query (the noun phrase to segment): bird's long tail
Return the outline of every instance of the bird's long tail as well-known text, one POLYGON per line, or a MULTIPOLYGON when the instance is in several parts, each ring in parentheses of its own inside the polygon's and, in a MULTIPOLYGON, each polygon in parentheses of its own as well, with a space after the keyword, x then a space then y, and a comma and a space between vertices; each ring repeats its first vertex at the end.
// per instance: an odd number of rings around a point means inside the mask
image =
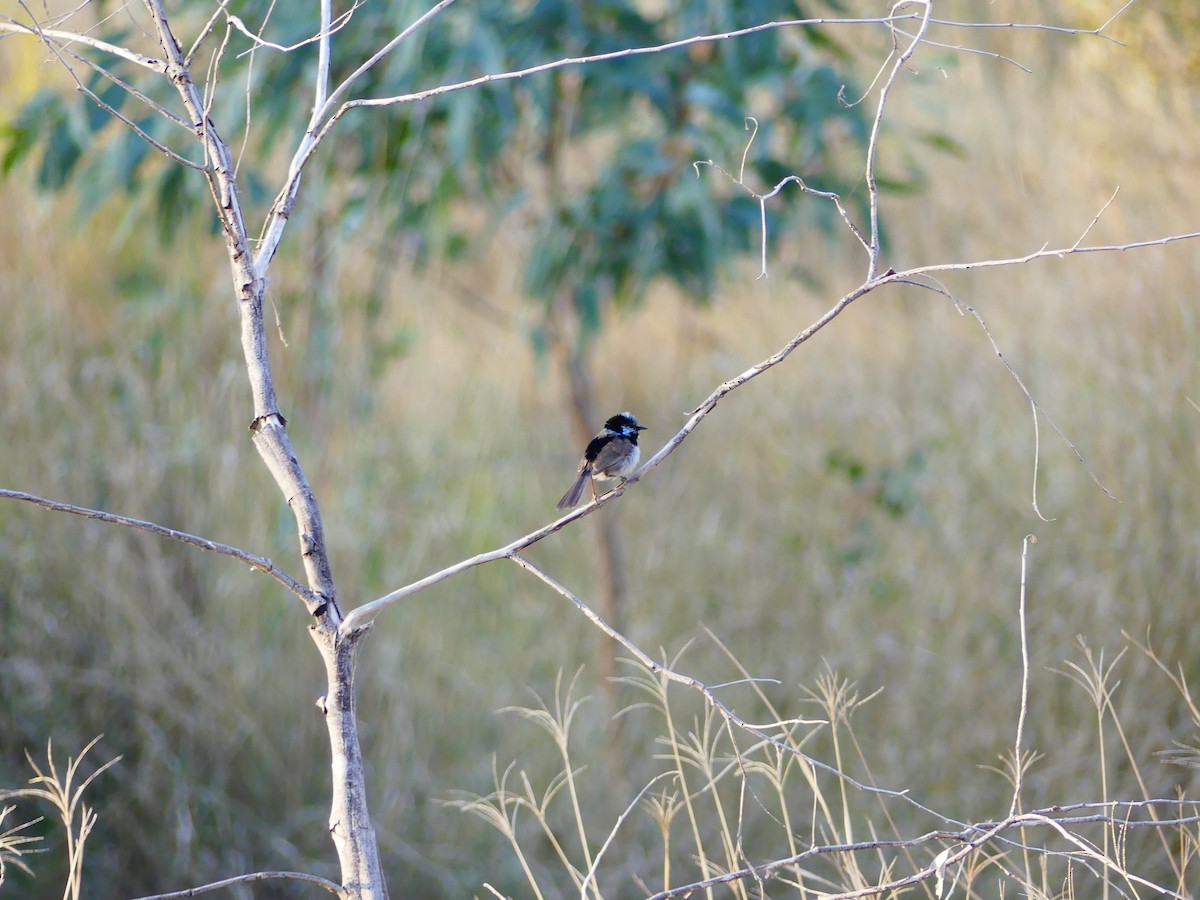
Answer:
POLYGON ((584 467, 571 487, 557 503, 556 508, 562 510, 575 507, 579 504, 585 488, 590 480, 592 472, 590 467, 584 467))

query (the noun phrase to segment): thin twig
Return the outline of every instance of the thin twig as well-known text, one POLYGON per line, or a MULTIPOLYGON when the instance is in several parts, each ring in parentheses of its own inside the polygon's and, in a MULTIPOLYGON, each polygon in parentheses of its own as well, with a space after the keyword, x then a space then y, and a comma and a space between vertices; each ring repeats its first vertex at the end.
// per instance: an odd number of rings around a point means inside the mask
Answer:
POLYGON ((638 662, 653 674, 690 688, 700 693, 725 722, 757 737, 765 743, 803 759, 810 765, 834 776, 842 783, 864 792, 900 799, 920 810, 946 822, 953 821, 908 796, 907 791, 894 791, 862 783, 835 767, 807 755, 739 717, 719 698, 709 686, 691 676, 680 673, 650 657, 632 641, 614 628, 569 589, 527 559, 514 552, 507 555, 510 560, 530 572, 567 599, 596 626, 608 636, 629 651, 638 662))
MULTIPOLYGON (((697 35, 660 44, 577 57, 568 57, 516 70, 484 75, 407 94, 347 101, 333 112, 333 107, 363 74, 392 52, 399 43, 454 1, 442 0, 347 77, 332 93, 318 114, 314 114, 304 137, 292 158, 287 178, 274 203, 268 225, 264 228, 256 264, 261 272, 276 250, 283 227, 294 203, 302 172, 318 148, 343 116, 354 108, 387 106, 414 102, 491 83, 518 79, 557 69, 619 59, 626 57, 664 52, 697 44, 721 41, 772 29, 802 26, 833 25, 876 25, 891 22, 887 17, 834 19, 830 18, 787 20, 765 23, 724 33, 697 35)), ((912 19, 916 16, 905 16, 901 19, 912 19)))
MULTIPOLYGON (((1079 810, 1103 809, 1114 810, 1121 808, 1131 810, 1144 808, 1148 809, 1160 805, 1177 806, 1184 804, 1200 809, 1200 800, 1182 800, 1178 797, 1170 798, 1160 798, 1133 800, 1085 801, 1067 804, 1059 804, 1030 811, 1036 814, 1045 816, 1058 815, 1064 812, 1073 812, 1079 810)), ((1089 817, 1077 819, 1059 819, 1064 822, 1083 821, 1097 821, 1089 817)), ((1132 825, 1154 825, 1154 821, 1137 822, 1133 820, 1132 825)), ((1127 821, 1127 815, 1120 820, 1127 821)))
MULTIPOLYGON (((333 111, 333 107, 363 75, 389 54, 414 31, 445 9, 454 0, 442 0, 371 57, 339 84, 319 111, 314 114, 304 137, 293 156, 285 183, 277 195, 267 225, 263 231, 256 264, 260 274, 276 251, 282 231, 295 200, 302 172, 318 148, 343 116, 354 108, 381 107, 414 102, 491 83, 519 79, 556 69, 621 59, 627 57, 665 52, 697 44, 723 41, 767 30, 794 27, 885 25, 892 28, 903 21, 921 21, 923 29, 930 22, 953 26, 961 23, 923 18, 916 14, 858 18, 812 18, 774 21, 721 33, 697 35, 665 43, 577 57, 568 57, 506 72, 488 74, 419 91, 386 97, 349 100, 333 111)), ((1099 34, 1099 30, 1070 29, 1047 26, 1046 30, 1086 35, 1099 34)), ((1020 24, 1009 27, 1040 28, 1035 24, 1020 24)))
POLYGON ((758 121, 753 117, 746 117, 747 130, 753 126, 752 133, 744 147, 737 177, 711 159, 694 161, 692 165, 699 178, 701 165, 710 167, 722 175, 734 185, 755 200, 760 209, 760 272, 758 279, 768 277, 767 260, 768 234, 766 212, 766 203, 777 195, 789 184, 794 183, 805 193, 833 201, 844 223, 869 253, 869 246, 850 217, 839 195, 833 192, 822 191, 811 188, 796 174, 786 176, 765 193, 759 193, 745 182, 745 168, 748 155, 758 130, 758 121))
POLYGON ((1110 206, 1115 200, 1121 188, 1118 186, 1110 197, 1094 217, 1085 229, 1072 247, 1073 251, 1081 246, 1083 241, 1091 231, 1110 206))
POLYGON ((586 900, 588 884, 593 884, 598 892, 599 888, 596 873, 602 858, 613 842, 619 829, 643 797, 655 783, 665 778, 669 778, 675 775, 675 771, 666 771, 656 775, 649 780, 626 806, 614 823, 605 842, 598 850, 594 860, 589 869, 584 876, 580 888, 581 900, 586 900))
POLYGON ((57 29, 40 29, 35 26, 26 25, 8 17, 0 17, 0 32, 30 35, 41 38, 47 37, 65 43, 80 43, 121 58, 160 74, 166 74, 168 67, 166 61, 142 55, 128 49, 81 33, 57 29))
POLYGON ((1013 795, 1009 812, 1010 817, 1016 814, 1019 810, 1024 767, 1022 761, 1022 750, 1024 727, 1027 715, 1030 671, 1026 617, 1026 596, 1028 551, 1031 544, 1036 543, 1037 539, 1035 535, 1027 534, 1023 541, 1021 563, 1019 602, 1019 626, 1022 667, 1019 711, 1014 742, 1013 761, 1013 795))
POLYGON ((196 896, 239 884, 270 880, 294 880, 316 885, 338 896, 345 896, 341 886, 321 877, 301 872, 275 871, 264 871, 232 877, 208 884, 178 891, 140 897, 136 900, 169 900, 196 896))
POLYGON ((18 1, 33 22, 31 29, 61 64, 75 82, 77 90, 89 97, 96 105, 124 124, 142 139, 181 165, 203 171, 206 166, 191 161, 167 147, 118 110, 99 97, 92 89, 85 85, 65 58, 64 53, 83 63, 122 88, 149 107, 169 120, 186 128, 187 124, 159 104, 135 89, 100 65, 82 56, 66 46, 51 38, 50 33, 42 29, 24 0, 18 1))
POLYGON ((1107 28, 1131 6, 1137 1, 1135 0, 1126 0, 1128 1, 1107 20, 1103 24, 1093 31, 1087 33, 1105 37, 1123 46, 1125 45, 1121 42, 1101 34, 1107 28))
POLYGON ((726 176, 735 185, 746 192, 758 203, 760 212, 760 272, 756 279, 760 280, 768 276, 767 261, 768 235, 766 211, 766 202, 778 194, 787 184, 794 183, 807 193, 807 188, 798 176, 790 175, 778 182, 771 190, 764 194, 759 193, 745 183, 741 176, 736 180, 723 168, 711 160, 694 161, 693 165, 699 177, 699 167, 706 164, 726 176))
POLYGON ((1085 29, 1076 27, 1058 26, 1035 23, 1004 22, 1000 23, 988 22, 966 22, 949 20, 931 19, 932 24, 949 27, 972 29, 994 29, 1039 30, 1069 35, 1084 36, 1096 36, 1120 46, 1126 46, 1123 42, 1103 32, 1137 0, 1129 0, 1122 7, 1100 26, 1094 29, 1085 29))
MULTIPOLYGON (((1015 369, 1007 359, 982 314, 974 307, 954 295, 938 280, 926 275, 912 279, 903 276, 907 273, 898 273, 899 281, 937 293, 949 298, 961 315, 970 312, 984 332, 998 358, 1008 371, 1030 404, 1033 420, 1035 445, 1034 454, 1032 496, 1032 507, 1041 520, 1048 523, 1056 520, 1043 514, 1038 503, 1037 488, 1040 453, 1040 433, 1038 417, 1043 417, 1084 468, 1092 480, 1111 500, 1120 501, 1101 481, 1095 471, 1075 445, 1037 402, 1015 369)), ((1059 251, 1063 254, 1080 251, 1074 250, 1059 251)))
POLYGON ((1035 513, 1042 521, 1047 523, 1055 521, 1056 517, 1047 517, 1041 512, 1038 500, 1038 480, 1040 460, 1040 425, 1037 405, 1030 399, 1031 414, 1034 434, 1034 455, 1031 490, 1031 504, 1035 513))
MULTIPOLYGON (((879 213, 878 207, 879 195, 876 173, 876 167, 880 133, 884 114, 891 91, 898 79, 901 71, 915 52, 928 30, 932 7, 931 0, 923 0, 924 12, 920 19, 920 25, 904 50, 897 55, 890 74, 881 87, 876 111, 870 131, 866 154, 865 175, 869 200, 870 233, 868 255, 867 281, 874 279, 879 271, 879 260, 881 251, 879 213)), ((890 10, 894 19, 896 10, 913 0, 897 0, 890 10)))
MULTIPOLYGON (((228 48, 231 37, 231 31, 226 28, 221 40, 210 56, 207 68, 208 77, 204 80, 200 121, 203 123, 203 128, 206 133, 212 126, 211 113, 216 100, 219 81, 220 62, 228 48)), ((247 115, 246 136, 249 136, 250 117, 247 115)))
MULTIPOLYGON (((175 162, 188 168, 200 171, 207 171, 207 165, 190 160, 170 148, 152 136, 132 120, 103 100, 98 95, 79 80, 69 66, 65 66, 76 81, 77 89, 88 97, 99 107, 126 126, 140 138, 175 162)), ((80 56, 80 60, 125 89, 133 96, 143 102, 150 108, 161 113, 167 118, 179 124, 185 124, 164 108, 92 62, 80 56)))
POLYGON ((806 859, 822 855, 847 854, 891 848, 907 848, 935 841, 958 842, 962 845, 951 851, 938 854, 934 861, 909 875, 849 891, 822 893, 824 900, 853 900, 890 894, 937 877, 948 867, 956 864, 1008 830, 1038 826, 1050 828, 1079 850, 1072 858, 1080 856, 1099 863, 1103 868, 1178 900, 1188 900, 1187 896, 1130 873, 1111 859, 1099 853, 1082 839, 1065 829, 1059 820, 1040 813, 1026 813, 1010 816, 1000 822, 971 827, 961 832, 933 831, 914 838, 897 840, 877 840, 855 843, 814 846, 798 854, 750 868, 746 868, 653 894, 648 900, 667 900, 674 897, 685 897, 716 886, 753 878, 769 877, 806 859))
MULTIPOLYGON (((75 60, 87 66, 100 75, 120 87, 137 100, 156 113, 189 132, 194 133, 192 126, 177 115, 108 69, 74 50, 65 44, 54 42, 54 46, 50 46, 50 40, 48 36, 46 42, 52 51, 65 53, 75 60)), ((142 136, 150 143, 168 153, 172 152, 160 146, 156 140, 142 136)), ((182 164, 195 168, 203 168, 184 158, 182 164)), ((96 98, 88 89, 80 87, 94 99, 96 98)), ((120 115, 111 109, 114 115, 120 115)), ((127 123, 136 130, 136 126, 127 123)), ((104 108, 109 108, 101 103, 104 108)))
POLYGON ((205 550, 234 558, 273 578, 307 604, 311 605, 315 602, 312 592, 266 558, 254 555, 234 547, 147 521, 51 500, 23 492, 4 489, 0 489, 0 498, 24 501, 53 511, 64 512, 86 518, 139 530, 205 550))
POLYGON ((183 64, 186 68, 190 69, 198 52, 200 47, 216 27, 216 23, 224 16, 228 8, 229 0, 220 0, 209 19, 196 35, 188 51, 183 58, 183 64))
POLYGON ((331 21, 331 15, 327 16, 326 10, 322 9, 322 20, 320 29, 317 34, 288 45, 283 45, 267 40, 250 29, 239 16, 231 15, 227 16, 227 22, 253 42, 254 47, 239 54, 239 58, 259 48, 266 48, 282 53, 288 53, 312 44, 328 41, 330 35, 339 31, 347 25, 362 3, 355 3, 347 10, 338 16, 337 21, 331 21))
MULTIPOLYGON (((1016 67, 1026 74, 1033 74, 1033 69, 1008 56, 992 51, 955 44, 951 44, 932 40, 926 37, 923 43, 927 46, 948 50, 969 55, 981 56, 1016 67)), ((910 39, 914 35, 897 26, 896 32, 910 39)), ((939 66, 939 71, 943 70, 939 66)))
POLYGON ((410 93, 377 98, 366 98, 345 102, 333 119, 339 118, 353 108, 383 107, 414 102, 478 86, 504 81, 515 80, 561 68, 585 65, 631 57, 666 52, 698 44, 725 41, 773 29, 842 25, 876 25, 919 18, 914 14, 895 17, 843 18, 817 18, 782 20, 769 22, 721 33, 696 35, 668 42, 576 57, 567 57, 515 70, 479 76, 462 81, 410 93))
POLYGON ((1052 249, 1045 247, 1022 256, 977 261, 965 263, 948 263, 919 266, 895 273, 901 278, 912 278, 937 272, 950 271, 965 271, 1021 265, 1051 257, 1062 258, 1075 254, 1121 252, 1158 246, 1165 246, 1176 242, 1200 238, 1200 231, 1170 235, 1162 238, 1119 244, 1080 246, 1052 249))

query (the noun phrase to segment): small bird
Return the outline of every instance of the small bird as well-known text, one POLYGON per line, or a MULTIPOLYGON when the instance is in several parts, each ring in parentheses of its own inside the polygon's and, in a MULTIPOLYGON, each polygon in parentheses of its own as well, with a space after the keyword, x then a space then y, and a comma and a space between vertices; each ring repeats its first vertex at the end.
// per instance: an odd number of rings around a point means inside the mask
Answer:
POLYGON ((636 468, 640 458, 638 443, 639 432, 644 429, 631 412, 623 412, 608 418, 603 429, 589 442, 579 466, 576 481, 558 502, 557 509, 561 510, 577 506, 590 479, 613 479, 620 478, 623 482, 636 468))

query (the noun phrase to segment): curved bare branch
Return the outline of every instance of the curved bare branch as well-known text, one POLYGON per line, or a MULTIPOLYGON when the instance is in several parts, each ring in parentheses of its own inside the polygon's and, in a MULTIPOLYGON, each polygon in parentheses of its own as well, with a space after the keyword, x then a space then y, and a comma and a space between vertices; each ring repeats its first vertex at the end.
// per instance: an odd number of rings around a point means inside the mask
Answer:
POLYGON ((89 519, 123 526, 189 545, 199 549, 224 555, 242 562, 274 579, 302 600, 311 608, 317 605, 316 598, 310 590, 275 565, 271 560, 222 543, 147 521, 48 499, 24 492, 0 489, 0 498, 24 501, 49 510, 67 513, 89 519))
POLYGON ((305 873, 284 871, 265 871, 236 876, 196 887, 177 891, 140 897, 136 900, 175 900, 179 898, 191 897, 219 890, 239 884, 271 880, 294 880, 316 885, 337 896, 342 896, 343 892, 340 886, 321 877, 305 873))

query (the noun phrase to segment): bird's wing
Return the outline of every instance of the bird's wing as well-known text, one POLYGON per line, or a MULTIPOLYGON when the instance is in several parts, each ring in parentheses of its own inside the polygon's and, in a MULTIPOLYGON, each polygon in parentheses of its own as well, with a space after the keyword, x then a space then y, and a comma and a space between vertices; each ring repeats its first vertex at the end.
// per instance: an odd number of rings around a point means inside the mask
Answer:
POLYGON ((584 464, 589 463, 594 463, 602 450, 610 443, 612 436, 608 434, 602 433, 593 438, 589 443, 585 451, 583 459, 584 464))
POLYGON ((613 439, 604 444, 597 454, 592 468, 598 472, 604 472, 620 462, 629 454, 630 441, 623 439, 613 439))

